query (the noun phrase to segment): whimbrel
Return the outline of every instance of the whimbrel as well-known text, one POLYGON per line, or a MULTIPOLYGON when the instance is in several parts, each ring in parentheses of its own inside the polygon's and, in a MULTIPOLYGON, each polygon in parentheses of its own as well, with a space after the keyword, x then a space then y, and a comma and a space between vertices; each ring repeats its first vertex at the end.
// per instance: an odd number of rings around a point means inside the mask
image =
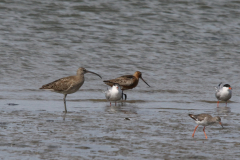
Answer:
POLYGON ((207 138, 207 136, 205 132, 205 126, 211 125, 218 122, 223 128, 223 125, 221 123, 221 118, 219 116, 213 117, 211 115, 207 114, 201 114, 197 115, 189 114, 190 117, 195 120, 195 121, 198 125, 196 126, 192 135, 193 138, 195 133, 195 132, 199 125, 203 125, 204 126, 203 131, 205 135, 206 140, 207 138))
MULTIPOLYGON (((136 71, 133 75, 126 75, 119 77, 115 79, 108 80, 102 81, 106 84, 112 87, 114 83, 115 84, 119 84, 120 85, 122 90, 126 90, 135 88, 138 84, 139 80, 140 77, 150 88, 150 86, 142 77, 142 73, 140 71, 136 71)), ((126 94, 124 94, 125 96, 125 100, 126 98, 126 94)))
POLYGON ((111 101, 115 101, 115 107, 116 105, 116 101, 118 101, 122 98, 122 94, 123 94, 120 86, 118 85, 120 84, 114 84, 111 89, 108 90, 104 92, 105 94, 106 99, 109 101, 110 101, 110 107, 111 105, 111 101))
POLYGON ((227 105, 227 101, 231 98, 232 94, 232 89, 230 85, 228 84, 224 84, 222 87, 221 84, 222 84, 221 82, 218 86, 217 88, 216 86, 216 91, 215 95, 218 100, 217 105, 218 108, 219 104, 219 100, 224 101, 226 101, 226 107, 227 105))
POLYGON ((102 78, 101 76, 93 72, 89 71, 84 68, 80 68, 77 70, 77 74, 74 76, 65 77, 52 82, 47 84, 43 85, 40 89, 48 90, 59 93, 64 94, 64 99, 63 97, 64 103, 65 111, 67 114, 66 99, 67 94, 70 94, 74 93, 79 90, 79 88, 83 85, 84 81, 84 74, 87 73, 91 73, 96 75, 102 78))

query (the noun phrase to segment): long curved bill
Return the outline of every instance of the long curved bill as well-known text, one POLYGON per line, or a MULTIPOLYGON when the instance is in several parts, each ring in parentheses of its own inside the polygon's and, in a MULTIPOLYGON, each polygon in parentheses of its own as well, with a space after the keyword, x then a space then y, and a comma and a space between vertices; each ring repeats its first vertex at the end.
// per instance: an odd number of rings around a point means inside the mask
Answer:
POLYGON ((141 76, 140 78, 150 87, 151 87, 141 76))
POLYGON ((223 129, 223 126, 221 122, 218 123, 222 126, 223 129))
POLYGON ((98 76, 102 79, 102 77, 98 74, 91 71, 86 70, 86 73, 90 73, 94 74, 98 76))

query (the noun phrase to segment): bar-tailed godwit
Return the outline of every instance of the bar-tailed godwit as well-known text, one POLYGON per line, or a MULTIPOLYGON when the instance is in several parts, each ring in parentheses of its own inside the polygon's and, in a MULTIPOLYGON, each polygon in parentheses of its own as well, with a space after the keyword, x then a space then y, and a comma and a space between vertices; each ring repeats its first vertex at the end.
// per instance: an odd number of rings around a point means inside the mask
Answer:
MULTIPOLYGON (((139 78, 142 79, 150 88, 150 86, 142 77, 142 73, 140 71, 136 71, 133 75, 126 75, 119 77, 115 79, 108 80, 102 81, 106 84, 112 87, 114 83, 115 84, 119 84, 120 85, 122 90, 126 90, 135 88, 138 84, 139 80, 139 78)), ((126 94, 124 94, 125 96, 125 100, 126 98, 126 94)))

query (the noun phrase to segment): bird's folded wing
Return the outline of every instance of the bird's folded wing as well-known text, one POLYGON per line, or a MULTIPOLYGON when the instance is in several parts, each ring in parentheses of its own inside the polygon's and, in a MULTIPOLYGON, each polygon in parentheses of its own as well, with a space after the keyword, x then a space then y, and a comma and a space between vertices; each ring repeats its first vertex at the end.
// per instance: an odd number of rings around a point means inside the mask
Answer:
POLYGON ((202 121, 207 117, 208 118, 212 117, 210 115, 206 114, 199 114, 201 115, 197 115, 197 119, 198 121, 202 121))
POLYGON ((64 77, 66 78, 62 78, 47 84, 43 85, 40 89, 52 89, 56 91, 66 91, 70 86, 71 88, 71 82, 70 77, 64 77))
POLYGON ((115 83, 120 85, 121 86, 131 86, 134 82, 133 75, 124 75, 126 76, 117 77, 119 78, 103 81, 107 84, 111 84, 110 83, 114 84, 115 83))

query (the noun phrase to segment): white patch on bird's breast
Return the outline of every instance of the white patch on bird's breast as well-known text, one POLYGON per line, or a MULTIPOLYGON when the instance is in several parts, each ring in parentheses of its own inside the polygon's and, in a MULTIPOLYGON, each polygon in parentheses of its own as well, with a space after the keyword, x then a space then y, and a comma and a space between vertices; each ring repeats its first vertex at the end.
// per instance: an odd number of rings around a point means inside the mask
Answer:
POLYGON ((195 123, 196 122, 199 126, 200 125, 206 126, 207 124, 207 117, 206 117, 202 120, 196 119, 195 123))

